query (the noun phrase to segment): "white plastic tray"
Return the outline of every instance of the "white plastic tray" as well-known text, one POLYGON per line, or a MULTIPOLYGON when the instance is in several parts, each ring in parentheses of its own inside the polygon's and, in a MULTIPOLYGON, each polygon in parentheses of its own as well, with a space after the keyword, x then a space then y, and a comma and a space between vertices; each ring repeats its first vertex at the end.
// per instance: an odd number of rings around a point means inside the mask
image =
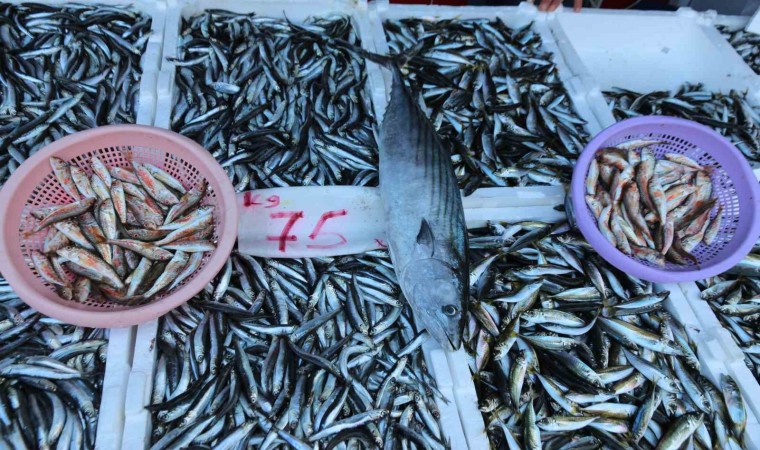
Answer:
MULTIPOLYGON (((135 327, 128 328, 116 328, 108 331, 108 346, 105 371, 103 378, 95 445, 97 449, 119 449, 124 426, 124 404, 127 382, 132 362, 135 327)), ((167 5, 163 1, 147 0, 80 0, 79 3, 92 4, 131 6, 152 18, 152 34, 147 43, 146 49, 141 58, 142 74, 140 84, 136 124, 153 125, 156 99, 156 81, 160 66, 160 56, 163 39, 163 31, 167 5)), ((71 2, 64 0, 46 0, 38 3, 64 6, 71 2)), ((26 0, 2 0, 7 3, 20 4, 26 0)))
POLYGON ((754 102, 758 101, 760 80, 712 25, 710 16, 698 13, 688 8, 681 8, 677 12, 586 10, 580 13, 564 12, 548 16, 549 25, 573 74, 584 78, 588 88, 604 90, 621 87, 644 92, 675 89, 686 82, 702 82, 710 91, 750 90, 754 102))
MULTIPOLYGON (((181 24, 181 19, 210 8, 225 9, 240 12, 255 12, 263 16, 278 17, 285 15, 292 21, 297 22, 314 15, 322 16, 337 13, 350 16, 364 47, 374 51, 364 4, 344 1, 295 1, 282 3, 249 1, 215 1, 175 2, 170 0, 165 29, 161 72, 158 78, 158 97, 155 125, 168 129, 174 100, 174 64, 166 58, 177 56, 177 37, 181 24)), ((151 440, 152 424, 150 414, 144 407, 148 403, 151 394, 156 353, 155 345, 159 321, 155 320, 138 327, 134 349, 134 359, 128 381, 124 428, 131 430, 122 437, 121 448, 133 450, 148 448, 151 440)), ((449 355, 428 342, 423 348, 428 365, 442 392, 454 401, 461 386, 449 373, 449 355)), ((466 448, 466 441, 460 422, 458 403, 437 401, 442 429, 454 448, 466 448)), ((555 202, 560 196, 555 188, 547 190, 529 190, 522 193, 524 197, 550 203, 555 202)), ((494 199, 493 193, 483 192, 474 200, 485 210, 499 209, 494 206, 503 200, 494 199)), ((373 84, 373 80, 379 80, 378 75, 369 75, 369 88, 372 93, 376 112, 378 100, 384 102, 384 87, 373 84)), ((536 217, 537 212, 529 208, 520 213, 526 217, 536 217)), ((460 363, 466 367, 465 354, 458 352, 460 363)), ((368 64, 367 71, 379 71, 379 67, 368 64)))
MULTIPOLYGON (((517 7, 457 7, 389 4, 386 0, 370 3, 369 14, 375 49, 378 53, 387 54, 389 50, 382 25, 384 21, 412 17, 434 19, 447 19, 501 18, 508 26, 518 28, 534 22, 534 28, 541 36, 544 47, 554 54, 559 74, 578 113, 587 122, 586 131, 593 135, 602 129, 586 103, 581 84, 572 76, 560 54, 549 29, 543 22, 536 22, 537 9, 532 5, 524 3, 517 7)), ((540 220, 554 223, 565 219, 565 214, 553 208, 564 203, 564 188, 539 186, 522 188, 481 188, 470 196, 487 198, 492 191, 501 197, 508 190, 515 203, 511 205, 502 204, 495 208, 484 208, 478 211, 484 222, 491 221, 516 222, 526 220, 540 220)), ((468 449, 484 449, 490 446, 481 413, 478 408, 478 400, 464 349, 454 353, 446 353, 439 349, 425 353, 429 359, 447 359, 449 374, 442 376, 437 368, 434 376, 443 383, 450 377, 453 388, 452 393, 468 449)), ((371 84, 383 86, 374 96, 377 114, 383 115, 387 101, 385 92, 390 92, 390 73, 380 70, 371 72, 369 76, 381 76, 380 80, 371 84)), ((451 443, 453 448, 464 448, 451 443)))
MULTIPOLYGON (((412 17, 435 19, 456 19, 499 18, 510 27, 518 28, 533 22, 533 28, 541 37, 544 48, 553 53, 559 76, 565 87, 579 116, 588 122, 585 128, 590 135, 594 135, 602 129, 593 112, 587 103, 585 87, 567 64, 546 21, 541 20, 536 6, 524 2, 516 7, 462 7, 389 4, 388 0, 378 0, 369 4, 369 16, 375 48, 378 53, 385 54, 389 51, 382 25, 383 21, 412 17)), ((370 76, 379 74, 384 81, 372 84, 381 84, 387 93, 390 88, 390 74, 385 71, 370 72, 370 76)), ((377 111, 380 116, 384 111, 384 106, 377 111)), ((376 104, 384 105, 384 101, 376 104)))

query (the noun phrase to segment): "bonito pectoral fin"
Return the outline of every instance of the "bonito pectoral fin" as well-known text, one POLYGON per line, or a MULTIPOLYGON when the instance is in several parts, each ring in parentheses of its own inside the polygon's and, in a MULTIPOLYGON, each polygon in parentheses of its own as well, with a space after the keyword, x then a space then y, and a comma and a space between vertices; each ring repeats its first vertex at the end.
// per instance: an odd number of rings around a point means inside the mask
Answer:
POLYGON ((433 257, 435 252, 435 239, 430 226, 426 219, 421 219, 420 227, 416 239, 416 244, 414 252, 414 256, 420 259, 433 257))

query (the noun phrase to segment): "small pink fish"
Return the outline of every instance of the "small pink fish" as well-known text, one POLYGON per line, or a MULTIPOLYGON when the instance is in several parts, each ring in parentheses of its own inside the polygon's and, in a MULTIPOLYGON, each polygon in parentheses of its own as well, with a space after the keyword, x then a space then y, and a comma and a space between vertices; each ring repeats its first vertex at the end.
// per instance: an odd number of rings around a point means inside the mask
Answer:
POLYGON ((70 245, 69 239, 61 232, 54 228, 50 228, 43 244, 43 253, 55 253, 59 249, 70 245))
POLYGON ((158 202, 168 206, 174 205, 179 202, 179 199, 161 182, 156 179, 145 167, 140 164, 133 162, 136 174, 139 179, 142 186, 150 196, 158 202))
POLYGON ((112 182, 112 178, 109 170, 105 164, 96 156, 93 156, 90 161, 90 164, 94 173, 105 183, 106 187, 110 189, 112 182))
POLYGON ((126 218, 127 204, 126 204, 124 188, 122 182, 118 180, 113 180, 110 190, 110 196, 117 214, 122 223, 126 223, 126 218))
POLYGON ((100 279, 96 281, 101 281, 117 289, 123 289, 124 285, 120 278, 110 265, 95 255, 83 249, 71 246, 58 250, 57 254, 77 266, 83 268, 85 273, 96 273, 100 279))
POLYGON ((114 179, 119 180, 125 183, 130 183, 135 185, 139 184, 139 180, 135 174, 131 171, 127 169, 118 166, 114 166, 109 168, 110 175, 114 179))
POLYGON ((70 168, 72 178, 80 194, 85 198, 92 197, 96 197, 96 193, 94 191, 92 187, 89 179, 85 171, 79 167, 75 165, 71 165, 70 168))
POLYGON ((62 221, 79 215, 90 209, 93 205, 95 201, 95 198, 85 198, 87 199, 57 207, 41 220, 41 221, 34 230, 35 233, 46 227, 54 223, 62 221))
POLYGON ((71 198, 75 200, 79 199, 79 192, 73 180, 69 163, 57 157, 50 157, 49 160, 51 166, 54 174, 59 183, 64 190, 71 198))
POLYGON ((48 283, 58 286, 65 286, 68 284, 63 281, 53 267, 49 259, 43 254, 37 251, 32 251, 31 254, 33 266, 39 275, 48 283))
POLYGON ((167 261, 172 258, 173 254, 170 252, 152 244, 130 239, 117 239, 108 241, 110 244, 117 245, 121 247, 132 251, 150 259, 156 261, 167 261))

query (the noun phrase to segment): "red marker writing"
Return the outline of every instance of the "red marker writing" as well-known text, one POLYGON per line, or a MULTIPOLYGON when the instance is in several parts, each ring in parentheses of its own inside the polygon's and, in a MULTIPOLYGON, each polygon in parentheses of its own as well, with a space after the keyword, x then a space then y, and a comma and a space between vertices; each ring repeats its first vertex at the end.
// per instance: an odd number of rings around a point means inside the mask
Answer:
POLYGON ((280 203, 280 197, 277 195, 273 195, 267 198, 267 202, 270 204, 264 208, 273 208, 279 205, 280 203))
POLYGON ((243 205, 246 207, 259 205, 263 204, 256 201, 260 198, 260 195, 258 194, 253 195, 252 192, 248 191, 244 193, 243 205))
MULTIPOLYGON (((313 241, 320 233, 322 228, 328 219, 337 217, 346 216, 348 212, 344 209, 325 212, 320 218, 311 234, 308 236, 313 241)), ((348 241, 343 235, 333 232, 326 232, 321 235, 331 236, 330 235, 338 237, 338 241, 331 244, 307 244, 307 248, 314 249, 325 249, 334 248, 344 244, 348 241)))
POLYGON ((285 252, 287 241, 297 241, 297 236, 289 234, 296 222, 303 217, 303 211, 289 211, 285 212, 281 212, 271 213, 270 216, 272 219, 283 218, 289 218, 279 236, 267 236, 267 240, 272 241, 278 241, 279 243, 278 247, 280 252, 285 252))

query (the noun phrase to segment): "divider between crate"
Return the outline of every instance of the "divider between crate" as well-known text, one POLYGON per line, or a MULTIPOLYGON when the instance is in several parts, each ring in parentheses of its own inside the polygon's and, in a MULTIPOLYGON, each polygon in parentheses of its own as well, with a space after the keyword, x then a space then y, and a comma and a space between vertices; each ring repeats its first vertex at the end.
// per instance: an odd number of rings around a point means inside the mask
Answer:
MULTIPOLYGON (((721 324, 707 302, 702 300, 700 296, 700 290, 694 282, 684 282, 677 285, 685 303, 679 301, 679 309, 688 307, 698 320, 696 330, 698 334, 698 353, 703 369, 708 371, 707 376, 720 387, 720 374, 730 374, 736 382, 743 396, 747 410, 748 418, 747 430, 745 432, 745 444, 747 448, 760 449, 760 385, 757 380, 746 366, 743 353, 736 343, 731 335, 721 324)), ((669 309, 672 314, 677 315, 677 311, 669 309)))
POLYGON ((122 434, 124 430, 124 400, 126 396, 127 386, 132 364, 135 327, 127 328, 113 328, 108 331, 108 348, 106 358, 106 364, 99 411, 95 445, 96 449, 116 449, 120 448, 122 434))
MULTIPOLYGON (((430 339, 423 344, 422 349, 429 369, 435 378, 438 388, 446 399, 435 398, 440 414, 439 422, 444 432, 450 440, 451 448, 468 448, 469 437, 465 435, 460 417, 461 412, 459 399, 462 395, 462 390, 452 374, 446 352, 441 349, 439 345, 430 339)), ((471 383, 470 388, 474 394, 474 387, 471 383)), ((460 348, 459 352, 464 352, 460 348)))
POLYGON ((121 448, 130 450, 145 449, 150 447, 152 426, 150 412, 143 407, 149 404, 152 391, 154 371, 156 360, 156 350, 158 327, 158 319, 139 325, 135 337, 134 358, 126 391, 126 401, 124 407, 125 421, 124 428, 130 432, 124 433, 121 443, 121 448))

